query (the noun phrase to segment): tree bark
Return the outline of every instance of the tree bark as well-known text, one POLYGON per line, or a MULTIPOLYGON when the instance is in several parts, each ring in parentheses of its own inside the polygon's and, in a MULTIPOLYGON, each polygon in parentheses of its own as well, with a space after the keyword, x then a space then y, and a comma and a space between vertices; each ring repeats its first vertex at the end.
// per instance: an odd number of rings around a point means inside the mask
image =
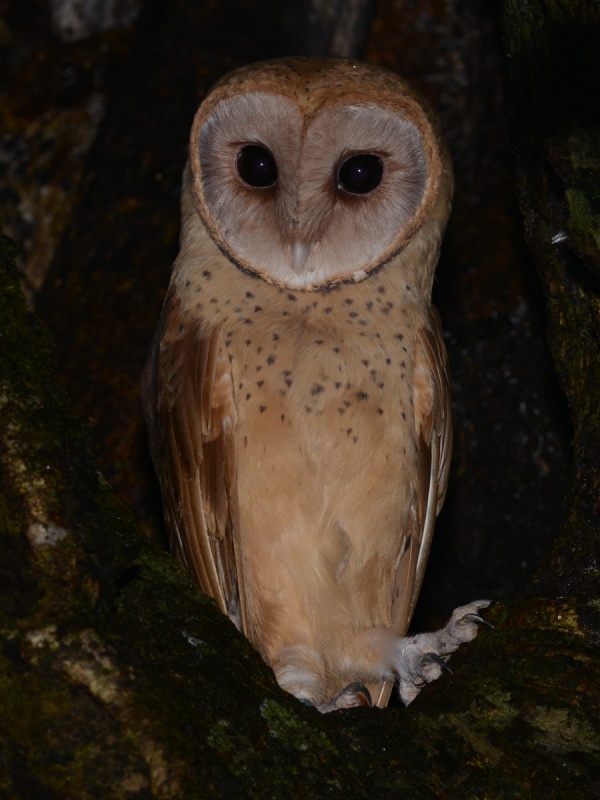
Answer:
POLYGON ((518 162, 518 188, 527 239, 533 253, 546 298, 551 352, 572 414, 574 460, 567 523, 550 559, 538 576, 535 589, 565 594, 576 592, 598 597, 600 558, 600 366, 600 216, 598 198, 600 176, 600 97, 588 80, 600 67, 600 9, 592 2, 568 4, 543 0, 532 0, 525 4, 506 1, 504 21, 510 79, 513 135, 518 162))
MULTIPOLYGON (((69 415, 65 393, 58 386, 51 367, 52 345, 43 325, 26 311, 18 286, 11 243, 1 240, 0 343, 0 537, 3 556, 0 574, 0 795, 9 798, 409 797, 588 798, 600 795, 600 622, 598 557, 600 372, 598 368, 597 153, 598 131, 591 94, 581 99, 585 76, 597 74, 597 54, 588 40, 599 24, 591 5, 506 1, 504 17, 522 212, 547 295, 552 350, 569 403, 575 436, 569 514, 556 545, 527 593, 510 605, 497 605, 490 615, 496 626, 451 658, 454 672, 427 688, 408 709, 358 710, 322 716, 283 692, 251 646, 165 555, 139 534, 131 515, 97 472, 90 424, 69 415), (576 80, 575 88, 565 80, 565 42, 576 80), (568 238, 552 245, 552 237, 565 232, 568 238)), ((127 142, 119 169, 128 170, 136 192, 109 178, 99 166, 73 227, 80 237, 96 190, 115 204, 100 229, 109 230, 115 207, 124 213, 111 240, 89 237, 87 260, 74 259, 75 277, 67 268, 74 244, 64 246, 62 281, 90 282, 78 314, 88 314, 103 270, 130 261, 132 237, 164 249, 164 280, 169 269, 163 224, 176 225, 176 199, 165 207, 151 155, 139 153, 127 142)), ((144 257, 135 255, 140 308, 149 303, 157 316, 162 287, 144 287, 144 257)), ((70 345, 71 356, 84 364, 95 346, 91 339, 70 345)), ((116 323, 99 318, 96 330, 116 323)), ((114 113, 126 113, 124 100, 114 113)))

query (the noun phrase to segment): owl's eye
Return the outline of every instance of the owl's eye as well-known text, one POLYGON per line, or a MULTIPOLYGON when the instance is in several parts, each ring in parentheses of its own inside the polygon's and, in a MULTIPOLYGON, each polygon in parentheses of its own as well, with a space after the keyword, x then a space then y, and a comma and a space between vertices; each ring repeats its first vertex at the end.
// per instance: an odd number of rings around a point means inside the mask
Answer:
POLYGON ((277 180, 277 166, 273 154, 266 148, 259 145, 255 145, 250 144, 242 147, 238 153, 237 160, 237 171, 243 181, 251 187, 262 188, 273 186, 277 180))
POLYGON ((338 170, 337 179, 338 188, 353 194, 367 194, 377 188, 381 182, 383 175, 383 161, 378 155, 367 153, 362 153, 350 157, 342 163, 338 170))

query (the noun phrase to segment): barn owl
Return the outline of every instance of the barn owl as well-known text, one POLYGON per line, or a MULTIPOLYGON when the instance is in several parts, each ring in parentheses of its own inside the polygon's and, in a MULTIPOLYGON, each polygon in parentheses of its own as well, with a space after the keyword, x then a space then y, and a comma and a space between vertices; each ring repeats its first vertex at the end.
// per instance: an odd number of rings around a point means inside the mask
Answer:
POLYGON ((430 301, 433 275, 450 209, 453 183, 451 164, 434 117, 410 86, 393 73, 352 60, 297 58, 255 64, 232 72, 218 82, 200 106, 193 123, 183 187, 181 245, 143 381, 143 400, 173 551, 198 583, 260 651, 284 689, 323 712, 358 705, 386 705, 395 681, 405 704, 412 700, 424 684, 438 677, 450 653, 476 636, 479 613, 489 601, 476 601, 455 610, 445 629, 406 637, 425 568, 434 524, 445 495, 452 446, 447 361, 438 316, 430 301))

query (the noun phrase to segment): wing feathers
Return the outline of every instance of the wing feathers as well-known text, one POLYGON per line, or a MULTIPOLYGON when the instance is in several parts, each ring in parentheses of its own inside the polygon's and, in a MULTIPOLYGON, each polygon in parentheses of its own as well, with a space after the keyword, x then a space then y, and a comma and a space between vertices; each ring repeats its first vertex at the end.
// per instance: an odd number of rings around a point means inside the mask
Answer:
MULTIPOLYGON (((161 319, 142 383, 143 404, 149 429, 152 453, 161 486, 166 515, 170 519, 171 547, 183 564, 194 574, 201 589, 215 599, 223 612, 238 607, 239 578, 236 566, 234 534, 237 511, 235 479, 236 469, 234 435, 236 413, 231 380, 220 352, 220 328, 216 327, 206 329, 186 318, 176 293, 172 289, 165 302, 161 319)), ((235 610, 236 623, 245 628, 245 622, 235 610)))
POLYGON ((452 445, 452 428, 450 398, 450 385, 447 358, 439 316, 434 307, 430 309, 430 327, 421 329, 418 334, 416 355, 414 389, 415 393, 414 402, 418 441, 419 480, 418 485, 418 514, 421 533, 418 550, 418 556, 409 619, 412 615, 420 589, 431 544, 435 520, 442 506, 446 493, 452 445))

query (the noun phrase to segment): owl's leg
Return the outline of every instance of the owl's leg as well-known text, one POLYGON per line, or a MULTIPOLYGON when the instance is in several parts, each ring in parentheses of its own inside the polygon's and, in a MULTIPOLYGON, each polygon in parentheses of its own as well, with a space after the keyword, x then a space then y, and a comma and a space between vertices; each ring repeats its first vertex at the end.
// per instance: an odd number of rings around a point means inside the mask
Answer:
POLYGON ((278 683, 283 689, 309 705, 317 705, 322 700, 326 681, 325 678, 323 660, 315 649, 305 644, 286 645, 273 659, 269 660, 278 683))
POLYGON ((472 640, 477 636, 479 623, 494 627, 479 616, 479 611, 489 606, 490 600, 479 600, 455 609, 445 627, 437 631, 397 639, 393 645, 393 669, 397 673, 400 698, 406 706, 414 699, 425 685, 440 677, 443 669, 451 670, 445 665, 449 657, 462 644, 472 640))

